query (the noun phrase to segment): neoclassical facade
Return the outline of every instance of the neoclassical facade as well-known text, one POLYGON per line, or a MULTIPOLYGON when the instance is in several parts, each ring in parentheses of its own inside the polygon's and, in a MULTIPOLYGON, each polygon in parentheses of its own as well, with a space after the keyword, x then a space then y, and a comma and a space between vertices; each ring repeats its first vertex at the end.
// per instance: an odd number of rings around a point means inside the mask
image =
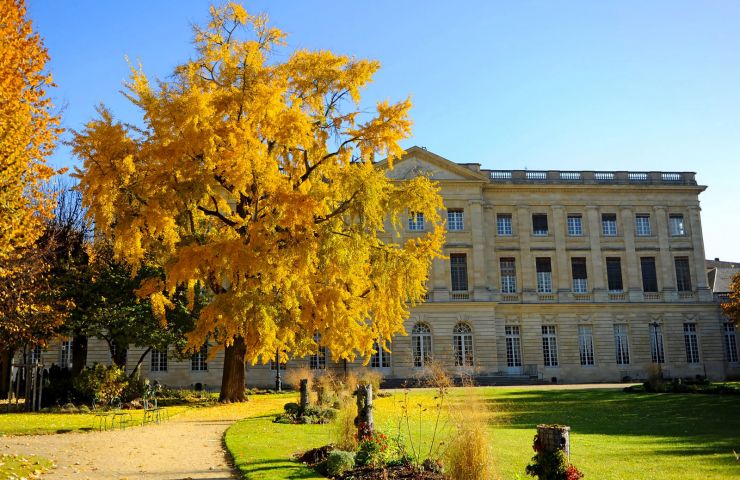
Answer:
MULTIPOLYGON (((364 367, 380 370, 389 380, 417 377, 431 359, 439 360, 454 370, 492 379, 523 378, 563 382, 607 382, 645 378, 650 370, 659 367, 666 377, 705 376, 718 379, 740 375, 735 328, 724 320, 707 282, 698 194, 707 188, 696 183, 694 173, 674 172, 482 170, 479 164, 455 163, 422 148, 412 147, 387 175, 399 180, 425 174, 439 182, 446 209, 448 233, 444 260, 436 260, 430 273, 428 300, 414 308, 405 326, 408 335, 395 338, 389 352, 381 351, 364 367)), ((166 384, 181 386, 200 384, 216 388, 220 383, 222 357, 178 361, 159 351, 145 360, 143 374, 166 384)), ((333 365, 328 352, 320 351, 314 356, 288 361, 287 369, 305 366, 319 370, 361 367, 361 363, 333 365)), ((247 366, 247 384, 265 386, 275 385, 275 365, 247 366)), ((410 212, 400 242, 429 228, 422 215, 410 212)), ((90 361, 108 361, 104 343, 90 342, 90 361)), ((54 348, 41 354, 47 364, 66 355, 54 348)), ((142 354, 131 349, 129 360, 142 354)))

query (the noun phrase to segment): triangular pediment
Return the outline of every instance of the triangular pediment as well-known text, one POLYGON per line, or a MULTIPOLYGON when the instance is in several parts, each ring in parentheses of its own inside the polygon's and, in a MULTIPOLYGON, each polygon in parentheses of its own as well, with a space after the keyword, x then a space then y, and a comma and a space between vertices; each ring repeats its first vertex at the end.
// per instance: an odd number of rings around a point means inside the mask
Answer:
POLYGON ((483 175, 422 148, 415 146, 408 149, 403 157, 393 162, 393 168, 389 170, 387 159, 378 163, 378 168, 386 168, 386 174, 389 178, 400 180, 407 179, 422 175, 427 176, 433 180, 464 181, 487 181, 487 178, 483 175))

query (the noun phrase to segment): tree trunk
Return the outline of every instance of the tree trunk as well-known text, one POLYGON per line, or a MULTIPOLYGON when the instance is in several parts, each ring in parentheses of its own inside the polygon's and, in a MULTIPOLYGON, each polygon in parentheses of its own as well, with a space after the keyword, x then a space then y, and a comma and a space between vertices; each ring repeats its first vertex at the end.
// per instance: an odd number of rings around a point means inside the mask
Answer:
POLYGON ((88 348, 88 337, 85 335, 74 335, 72 343, 72 376, 76 376, 82 372, 86 364, 88 348))
POLYGON ((224 403, 235 402, 241 402, 245 400, 245 362, 246 346, 243 337, 239 336, 234 338, 233 344, 225 348, 224 357, 224 363, 221 387, 219 401, 224 403))
POLYGON ((13 353, 11 350, 0 350, 0 399, 4 399, 7 398, 10 388, 11 374, 11 368, 13 353))
POLYGON ((148 347, 139 358, 139 359, 137 363, 132 371, 129 376, 129 378, 139 377, 140 375, 140 369, 146 356, 152 349, 152 347, 148 347))

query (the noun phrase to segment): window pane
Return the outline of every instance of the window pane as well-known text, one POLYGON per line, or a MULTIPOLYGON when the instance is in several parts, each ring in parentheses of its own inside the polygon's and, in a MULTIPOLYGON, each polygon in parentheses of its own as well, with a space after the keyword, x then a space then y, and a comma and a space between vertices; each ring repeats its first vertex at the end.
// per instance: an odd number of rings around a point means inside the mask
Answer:
POLYGON ((468 289, 467 267, 466 254, 450 254, 451 282, 453 291, 467 291, 468 289))
POLYGON ((617 236, 617 225, 616 214, 602 214, 602 234, 606 236, 617 236))
POLYGON ((516 277, 515 258, 500 258, 501 282, 501 289, 503 293, 516 293, 516 277))
POLYGON ((685 235, 685 230, 684 219, 683 215, 679 214, 674 214, 669 216, 670 232, 672 236, 681 236, 685 235))
POLYGON ((543 354, 544 365, 548 367, 558 367, 556 330, 554 326, 549 326, 542 326, 543 354))
POLYGON ((726 360, 731 363, 735 363, 738 362, 738 356, 736 335, 734 323, 728 322, 724 324, 724 341, 726 357, 726 360))
POLYGON ((617 257, 607 257, 606 261, 607 265, 608 290, 614 292, 622 292, 623 288, 621 268, 621 259, 617 257))
POLYGON ((657 292, 658 290, 656 269, 654 257, 641 257, 640 261, 641 263, 641 268, 643 288, 643 292, 657 292))
POLYGON ((583 234, 582 225, 582 219, 581 215, 569 215, 567 218, 567 231, 568 235, 573 236, 580 236, 583 234))
POLYGON ((638 214, 635 219, 636 227, 636 234, 639 236, 647 236, 651 235, 651 231, 650 216, 646 214, 638 214))
POLYGON ((533 232, 534 235, 548 235, 548 229, 547 214, 532 214, 533 232))
POLYGON ((521 347, 519 333, 519 326, 506 326, 505 329, 506 337, 507 359, 507 367, 521 367, 522 365, 521 347))
POLYGON ((622 324, 614 325, 615 348, 616 354, 616 363, 619 365, 626 365, 630 363, 629 352, 629 347, 627 331, 627 325, 622 324))
POLYGON ((414 231, 424 231, 424 214, 420 212, 409 212, 408 229, 414 231))
POLYGON ((463 209, 448 209, 447 213, 448 217, 448 229, 452 231, 460 231, 464 229, 463 213, 463 209))
POLYGON ((689 265, 689 261, 688 257, 676 257, 674 261, 675 265, 677 288, 678 291, 683 292, 692 291, 690 270, 689 265))
POLYGON ((579 339, 580 361, 581 365, 594 365, 593 339, 592 328, 590 325, 581 325, 579 328, 579 339))
POLYGON ((687 362, 693 364, 700 363, 698 344, 698 338, 696 330, 696 323, 684 323, 684 333, 687 362))
POLYGON ((654 363, 664 363, 664 355, 663 344, 662 329, 660 325, 650 325, 649 329, 650 331, 651 355, 651 361, 654 363))
POLYGON ((537 289, 538 293, 552 293, 552 279, 550 258, 537 258, 536 261, 537 283, 537 289))
POLYGON ((512 216, 509 214, 497 214, 497 234, 501 236, 512 236, 512 216))

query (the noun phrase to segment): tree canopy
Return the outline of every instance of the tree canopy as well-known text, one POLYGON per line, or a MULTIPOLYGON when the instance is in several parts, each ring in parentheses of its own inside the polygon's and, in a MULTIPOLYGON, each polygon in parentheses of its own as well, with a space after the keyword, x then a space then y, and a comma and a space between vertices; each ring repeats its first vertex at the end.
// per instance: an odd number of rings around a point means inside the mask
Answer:
POLYGON ((410 136, 409 100, 378 103, 371 113, 360 106, 361 93, 380 66, 378 62, 353 58, 326 51, 299 50, 288 56, 275 54, 285 43, 285 33, 268 25, 266 17, 249 15, 239 4, 231 3, 222 8, 212 8, 210 24, 194 28, 195 57, 176 67, 171 79, 151 82, 140 67, 133 67, 126 95, 143 112, 143 124, 136 127, 118 122, 104 106, 99 109, 100 116, 74 135, 73 148, 84 165, 76 172, 90 217, 98 230, 112 240, 114 255, 137 271, 146 260, 162 265, 162 274, 146 278, 137 293, 150 298, 154 311, 162 318, 178 288, 186 288, 191 299, 198 284, 211 296, 190 336, 191 347, 198 348, 206 338, 226 346, 238 339, 244 339, 246 360, 267 362, 279 349, 294 357, 316 351, 315 332, 337 360, 371 355, 374 341, 402 333, 409 307, 422 299, 432 259, 439 255, 444 238, 438 187, 425 176, 393 183, 373 163, 382 156, 392 161, 404 153, 398 142, 410 136), (409 211, 423 212, 432 228, 401 243, 402 222, 409 211))
POLYGON ((740 273, 733 276, 727 301, 722 303, 722 308, 725 314, 736 326, 740 326, 740 273))

